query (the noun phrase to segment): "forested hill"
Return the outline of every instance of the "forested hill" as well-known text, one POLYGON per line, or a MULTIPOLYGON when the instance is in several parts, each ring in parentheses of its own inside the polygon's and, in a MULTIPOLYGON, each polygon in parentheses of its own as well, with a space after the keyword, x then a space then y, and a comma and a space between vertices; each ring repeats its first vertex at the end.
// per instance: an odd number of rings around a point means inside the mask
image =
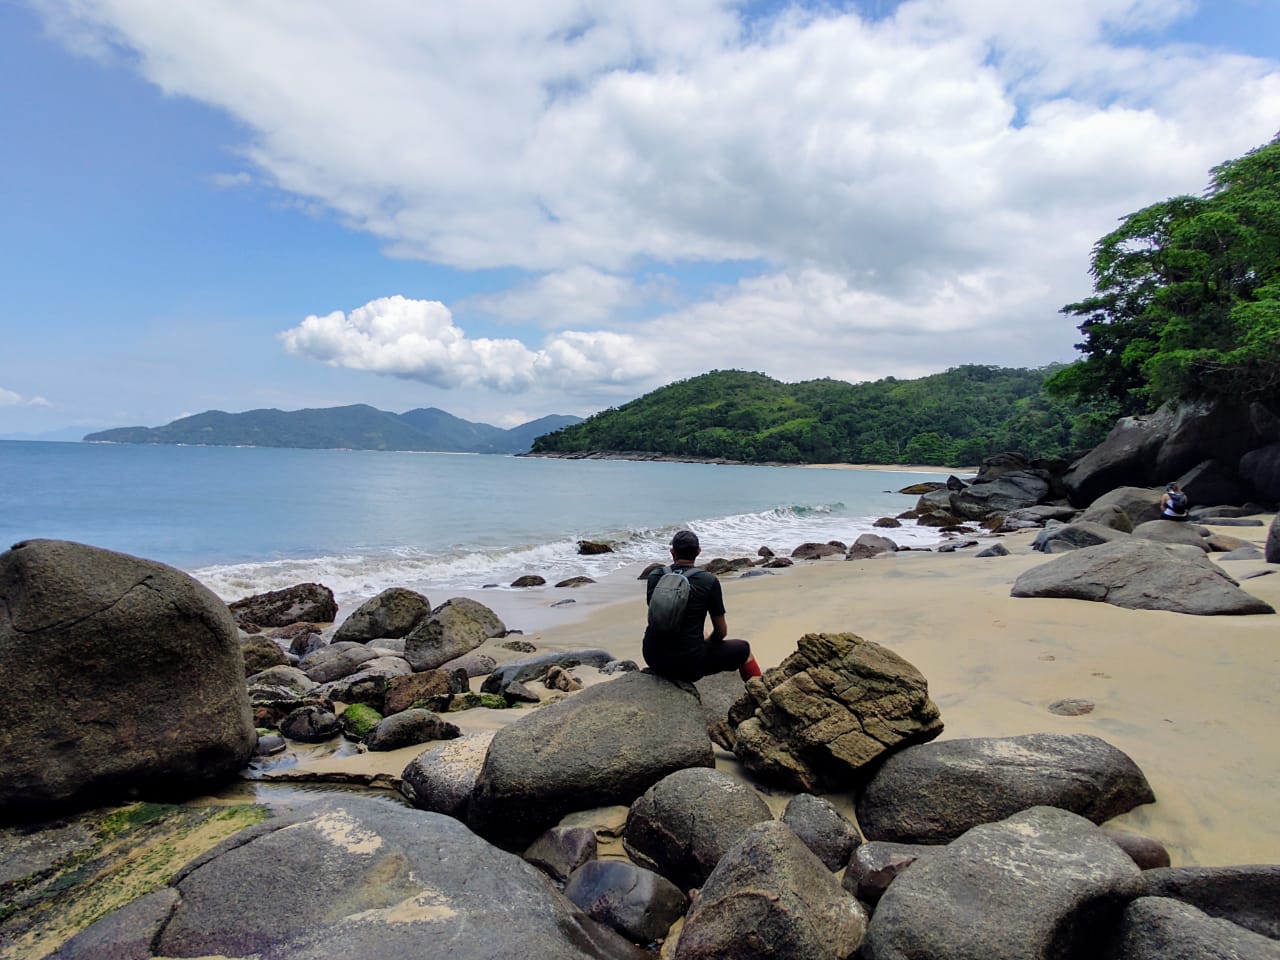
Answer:
POLYGON ((580 421, 577 417, 553 415, 509 429, 464 420, 436 408, 416 409, 399 415, 361 404, 341 407, 297 410, 260 409, 239 413, 210 411, 177 420, 160 427, 125 427, 89 434, 84 441, 138 444, 181 444, 223 446, 254 446, 320 449, 356 449, 519 454, 528 450, 535 436, 580 421))
POLYGON ((540 437, 533 444, 533 453, 637 452, 755 462, 778 462, 970 465, 995 452, 1014 451, 1033 457, 1055 457, 1097 444, 1115 422, 1110 411, 1046 395, 1043 382, 1061 366, 1027 370, 969 364, 915 380, 886 379, 858 384, 826 379, 787 384, 756 372, 716 371, 666 386, 621 406, 597 413, 583 422, 540 437))

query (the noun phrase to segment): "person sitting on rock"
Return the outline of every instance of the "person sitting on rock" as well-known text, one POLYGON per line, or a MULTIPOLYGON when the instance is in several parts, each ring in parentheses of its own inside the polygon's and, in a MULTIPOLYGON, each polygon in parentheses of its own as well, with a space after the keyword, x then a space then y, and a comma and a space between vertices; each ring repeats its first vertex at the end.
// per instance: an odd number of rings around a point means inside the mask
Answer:
POLYGON ((671 679, 692 682, 714 673, 737 669, 744 680, 761 676, 761 670, 746 640, 727 638, 727 624, 721 586, 717 576, 694 566, 700 551, 699 539, 691 530, 680 530, 671 540, 671 566, 654 568, 647 578, 646 604, 651 602, 660 579, 668 572, 681 573, 687 578, 689 586, 687 601, 677 627, 671 631, 649 623, 643 641, 643 657, 651 671, 671 679), (712 628, 710 634, 704 636, 704 623, 710 614, 712 628))
POLYGON ((1187 520, 1189 505, 1187 496, 1181 489, 1177 482, 1171 482, 1167 486, 1161 500, 1161 517, 1168 520, 1183 521, 1187 520))

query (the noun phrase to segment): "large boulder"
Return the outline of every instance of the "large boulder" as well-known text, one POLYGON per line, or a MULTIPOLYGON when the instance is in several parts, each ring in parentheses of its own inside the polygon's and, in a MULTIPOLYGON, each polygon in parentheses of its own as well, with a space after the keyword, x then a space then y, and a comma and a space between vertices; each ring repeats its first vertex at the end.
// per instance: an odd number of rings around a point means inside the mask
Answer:
POLYGON ((1049 494, 1050 486, 1046 479, 1030 471, 1010 471, 991 481, 973 483, 962 490, 951 494, 949 508, 952 513, 965 519, 978 520, 995 513, 1004 513, 1033 506, 1037 504, 1049 494))
POLYGON ((1238 472, 1243 484, 1253 498, 1269 503, 1280 502, 1280 442, 1274 442, 1251 451, 1243 456, 1239 463, 1238 472))
POLYGON ((1176 478, 1190 505, 1233 505, 1243 503, 1247 496, 1233 469, 1217 460, 1209 459, 1201 462, 1176 478))
POLYGON ((1122 917, 1114 955, 1123 960, 1205 960, 1211 958, 1226 960, 1277 960, 1280 956, 1280 943, 1224 920, 1215 918, 1185 903, 1172 899, 1156 897, 1142 897, 1129 904, 1122 917))
POLYGON ((1034 551, 1043 552, 1056 552, 1055 548, 1065 544, 1074 549, 1092 546, 1129 538, 1129 533, 1113 526, 1098 522, 1085 520, 1078 520, 1070 523, 1060 524, 1047 524, 1032 542, 1031 546, 1034 551))
POLYGON ((846 554, 846 559, 853 560, 873 557, 885 553, 896 552, 899 548, 895 541, 889 538, 870 533, 860 535, 849 548, 846 554))
POLYGON ((481 835, 508 849, 523 849, 567 813, 601 806, 627 804, 669 773, 689 767, 711 767, 715 759, 695 690, 648 673, 633 672, 591 687, 560 702, 541 707, 529 717, 503 727, 492 740, 468 807, 467 823, 481 835))
POLYGON ((1214 402, 1184 404, 1175 413, 1168 436, 1155 461, 1152 482, 1166 482, 1160 478, 1176 478, 1205 460, 1217 460, 1225 464, 1236 464, 1249 452, 1280 439, 1280 426, 1275 415, 1264 406, 1255 402, 1246 404, 1235 400, 1221 400, 1214 402))
MULTIPOLYGON (((144 951, 131 957, 255 956, 315 960, 346 956, 382 960, 421 956, 426 943, 432 954, 458 960, 480 960, 508 956, 558 957, 567 960, 639 960, 646 954, 576 911, 537 869, 481 840, 453 819, 371 799, 353 797, 321 801, 231 839, 179 873, 172 883, 179 898, 144 951)), ((115 944, 98 939, 99 957, 125 956, 115 944)), ((84 931, 91 937, 109 917, 84 931)))
POLYGON ((468 804, 494 732, 488 731, 446 741, 421 753, 404 768, 401 777, 400 791, 415 807, 464 820, 468 804))
POLYGON ((859 824, 868 839, 912 843, 948 843, 975 825, 997 821, 1034 806, 1057 806, 1099 823, 1156 799, 1143 773, 1126 754, 1093 735, 1040 733, 1006 738, 982 738, 942 741, 910 748, 891 756, 866 785, 857 807, 859 824))
POLYGON ((282 627, 302 622, 313 623, 330 623, 336 618, 337 606, 331 589, 317 583, 303 583, 279 590, 252 596, 232 602, 229 607, 237 623, 252 624, 262 627, 282 627))
POLYGON ((505 626, 495 613, 487 607, 468 598, 453 598, 444 603, 406 635, 404 656, 416 671, 434 669, 477 648, 488 639, 504 636, 507 632, 505 626))
POLYGON ((1108 491, 1091 502, 1085 512, 1076 519, 1091 519, 1091 514, 1109 507, 1118 508, 1128 517, 1130 530, 1139 524, 1160 518, 1163 487, 1131 486, 1122 486, 1108 491))
MULTIPOLYGON (((1174 425, 1174 414, 1167 408, 1163 407, 1153 415, 1121 418, 1104 441, 1070 466, 1063 479, 1072 504, 1081 507, 1090 504, 1103 494, 1117 487, 1128 486, 1148 486, 1161 481, 1154 476, 1156 459, 1174 425)), ((1168 475, 1173 479, 1186 467, 1168 475)))
POLYGON ((801 638, 796 651, 760 679, 748 683, 744 696, 731 708, 729 720, 735 734, 734 752, 749 771, 763 779, 799 791, 821 793, 849 787, 859 772, 893 749, 934 739, 944 728, 936 705, 929 699, 927 681, 914 666, 889 649, 849 633, 808 634, 801 638))
POLYGON ((429 599, 415 591, 400 587, 393 587, 385 590, 362 604, 339 626, 333 637, 334 642, 348 641, 364 643, 379 638, 404 638, 423 619, 431 614, 432 610, 429 599))
POLYGON ((237 628, 223 601, 190 577, 168 565, 66 541, 31 539, 0 555, 0 727, 5 737, 0 756, 0 818, 48 817, 53 811, 99 805, 130 796, 158 799, 196 793, 228 780, 250 760, 256 743, 237 628))
POLYGON ((1163 544, 1129 536, 1123 541, 1106 543, 1065 554, 1019 575, 1010 593, 1015 597, 1065 598, 1104 602, 1130 609, 1164 610, 1199 615, 1238 615, 1274 613, 1273 607, 1240 589, 1236 581, 1225 574, 1196 547, 1163 544))
POLYGON ((855 953, 867 929, 866 911, 855 899, 844 892, 838 881, 784 823, 769 821, 749 828, 739 842, 727 851, 706 882, 681 931, 674 960, 801 958, 808 960, 844 960, 855 953))
POLYGON ((887 888, 871 919, 861 953, 865 960, 1012 960, 1105 956, 1106 942, 1128 900, 1129 889, 1140 871, 1129 857, 1088 820, 1057 808, 1035 807, 1001 822, 975 827, 937 853, 917 861, 887 888))
POLYGON ((754 824, 774 820, 769 807, 752 787, 714 769, 689 768, 674 772, 653 785, 630 806, 624 834, 624 847, 632 860, 661 874, 685 890, 701 886, 724 854, 754 824))
POLYGON ((1280 940, 1280 865, 1264 864, 1217 867, 1169 867, 1144 871, 1141 878, 1141 892, 1143 896, 1173 898, 1187 903, 1212 916, 1226 920, 1274 940, 1280 940))

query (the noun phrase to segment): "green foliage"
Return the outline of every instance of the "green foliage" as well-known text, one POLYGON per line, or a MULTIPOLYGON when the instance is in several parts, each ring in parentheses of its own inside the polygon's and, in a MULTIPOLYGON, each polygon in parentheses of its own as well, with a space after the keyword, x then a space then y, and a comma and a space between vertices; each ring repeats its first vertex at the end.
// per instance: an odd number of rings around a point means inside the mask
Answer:
POLYGON ((637 452, 754 462, 841 462, 970 465, 993 453, 1009 450, 1040 457, 1054 457, 1098 442, 1111 424, 1095 407, 1045 395, 1043 383, 1056 367, 1033 370, 967 365, 915 381, 884 380, 856 385, 828 378, 787 385, 756 372, 716 371, 668 386, 534 441, 534 453, 578 453, 596 451, 637 452))
POLYGON ((1140 412, 1163 402, 1227 397, 1258 400, 1273 406, 1280 400, 1280 139, 1214 168, 1210 185, 1204 197, 1174 197, 1127 216, 1120 227, 1097 242, 1091 258, 1095 295, 1062 308, 1064 313, 1082 318, 1084 360, 1052 377, 1047 388, 1058 397, 1109 401, 1120 414, 1140 412))

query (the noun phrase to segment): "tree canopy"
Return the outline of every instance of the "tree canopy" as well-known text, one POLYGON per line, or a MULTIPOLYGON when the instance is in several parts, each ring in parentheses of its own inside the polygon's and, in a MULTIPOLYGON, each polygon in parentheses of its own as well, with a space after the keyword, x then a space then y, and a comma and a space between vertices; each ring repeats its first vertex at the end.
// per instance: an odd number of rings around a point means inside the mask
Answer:
POLYGON ((637 452, 755 462, 780 462, 969 465, 995 452, 1014 450, 1033 456, 1053 457, 1097 443, 1111 426, 1111 419, 1074 400, 1048 397, 1042 386, 1055 367, 1034 370, 968 365, 916 380, 885 379, 856 385, 828 378, 787 385, 756 372, 716 371, 663 387, 620 407, 600 412, 582 423, 539 438, 533 444, 534 453, 637 452))
POLYGON ((1093 296, 1062 308, 1065 314, 1081 317, 1083 360, 1057 373, 1047 384, 1052 394, 1086 400, 1111 399, 1122 414, 1142 412, 1163 403, 1228 397, 1261 400, 1273 408, 1280 399, 1280 138, 1214 168, 1205 195, 1173 197, 1126 216, 1118 229, 1099 240, 1092 253, 1093 296))

